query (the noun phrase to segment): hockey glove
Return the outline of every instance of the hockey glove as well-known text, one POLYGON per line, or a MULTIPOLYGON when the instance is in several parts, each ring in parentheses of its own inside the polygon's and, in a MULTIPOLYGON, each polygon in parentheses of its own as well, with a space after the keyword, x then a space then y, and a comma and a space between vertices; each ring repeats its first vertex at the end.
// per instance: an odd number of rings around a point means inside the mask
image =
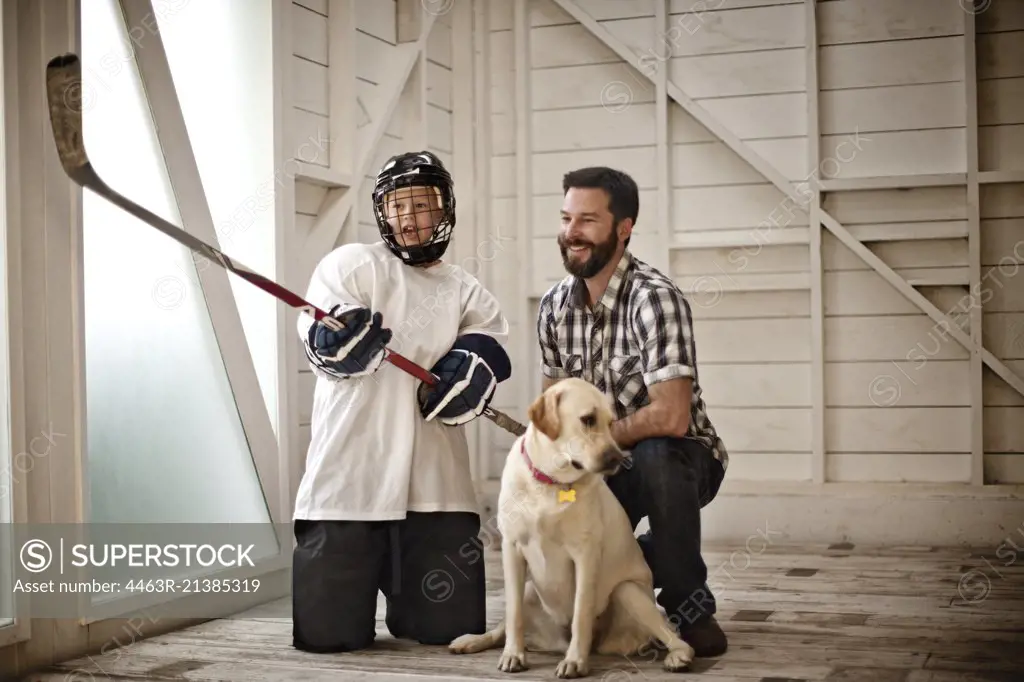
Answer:
POLYGON ((479 416, 487 406, 495 393, 497 380, 491 368, 478 354, 462 349, 452 349, 431 370, 440 379, 434 387, 423 386, 420 392, 420 403, 421 413, 427 421, 435 419, 445 424, 454 426, 466 423, 479 416))
POLYGON ((341 306, 335 306, 328 314, 345 325, 342 330, 332 330, 319 321, 309 327, 308 344, 316 357, 311 359, 331 374, 343 377, 352 377, 372 374, 381 366, 385 353, 385 347, 392 339, 392 330, 382 327, 382 314, 372 313, 365 307, 352 308, 339 313, 341 306))

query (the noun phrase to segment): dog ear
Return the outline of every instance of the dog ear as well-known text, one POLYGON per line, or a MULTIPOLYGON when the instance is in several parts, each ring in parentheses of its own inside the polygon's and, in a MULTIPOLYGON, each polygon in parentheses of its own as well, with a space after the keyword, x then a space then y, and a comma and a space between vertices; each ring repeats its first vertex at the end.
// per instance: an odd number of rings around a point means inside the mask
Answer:
POLYGON ((562 392, 549 389, 538 397, 529 407, 528 416, 531 422, 536 426, 539 431, 552 440, 557 439, 561 429, 558 407, 562 392))

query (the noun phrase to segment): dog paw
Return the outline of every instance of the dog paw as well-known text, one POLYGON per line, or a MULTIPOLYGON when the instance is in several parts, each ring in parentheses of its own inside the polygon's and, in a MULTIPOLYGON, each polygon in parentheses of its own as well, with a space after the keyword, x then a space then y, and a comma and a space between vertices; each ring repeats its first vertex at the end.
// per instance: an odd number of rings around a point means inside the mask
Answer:
POLYGON ((668 652, 664 660, 663 665, 664 669, 670 672, 683 672, 689 669, 693 658, 693 653, 692 649, 676 649, 668 652))
POLYGON ((489 638, 487 635, 467 634, 456 638, 447 646, 450 652, 456 654, 467 654, 476 653, 487 648, 489 643, 489 638))
POLYGON ((513 673, 522 671, 527 669, 526 661, 524 652, 511 652, 505 651, 501 656, 498 663, 498 669, 503 672, 513 673))
POLYGON ((573 658, 567 657, 560 662, 556 668, 556 677, 564 679, 567 678, 574 678, 583 677, 587 675, 589 671, 587 662, 579 658, 573 658))

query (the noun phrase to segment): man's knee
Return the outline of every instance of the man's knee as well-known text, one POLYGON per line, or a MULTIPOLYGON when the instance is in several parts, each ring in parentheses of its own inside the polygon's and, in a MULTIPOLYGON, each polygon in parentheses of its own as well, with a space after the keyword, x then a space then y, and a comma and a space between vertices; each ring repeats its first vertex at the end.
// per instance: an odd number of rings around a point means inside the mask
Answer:
POLYGON ((637 443, 632 450, 633 466, 646 483, 661 482, 678 490, 679 484, 685 481, 697 481, 698 473, 684 450, 682 439, 665 437, 652 437, 637 443))
POLYGON ((724 469, 708 447, 694 440, 664 437, 654 437, 640 442, 633 448, 633 458, 643 481, 643 494, 646 498, 665 499, 665 496, 680 497, 703 508, 715 498, 724 476, 724 469))
POLYGON ((683 439, 671 437, 656 436, 647 438, 636 443, 631 450, 637 464, 642 464, 646 461, 661 466, 671 461, 682 463, 686 463, 683 448, 683 439))

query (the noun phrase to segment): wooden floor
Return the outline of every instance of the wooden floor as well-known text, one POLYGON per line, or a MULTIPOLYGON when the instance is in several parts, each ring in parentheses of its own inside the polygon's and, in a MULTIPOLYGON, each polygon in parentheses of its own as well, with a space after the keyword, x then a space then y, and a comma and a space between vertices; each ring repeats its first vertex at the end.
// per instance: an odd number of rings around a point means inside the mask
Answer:
MULTIPOLYGON (((874 548, 846 545, 792 547, 766 543, 756 536, 743 547, 713 547, 706 552, 711 585, 720 602, 719 619, 730 640, 729 652, 717 659, 697 659, 690 674, 666 674, 655 661, 595 656, 590 678, 606 682, 697 679, 761 681, 810 680, 892 682, 948 682, 964 680, 1024 681, 1024 552, 985 550, 917 548, 874 548)), ((391 638, 379 619, 377 644, 366 652, 338 655, 309 655, 290 647, 290 606, 284 599, 233 619, 215 621, 141 642, 106 655, 70 661, 24 679, 34 682, 170 680, 257 682, 344 680, 404 681, 509 679, 522 680, 554 679, 555 656, 528 655, 530 670, 512 675, 496 671, 498 650, 467 656, 450 655, 443 647, 424 647, 391 638)), ((500 617, 502 596, 499 563, 493 554, 488 559, 491 621, 500 617)))

